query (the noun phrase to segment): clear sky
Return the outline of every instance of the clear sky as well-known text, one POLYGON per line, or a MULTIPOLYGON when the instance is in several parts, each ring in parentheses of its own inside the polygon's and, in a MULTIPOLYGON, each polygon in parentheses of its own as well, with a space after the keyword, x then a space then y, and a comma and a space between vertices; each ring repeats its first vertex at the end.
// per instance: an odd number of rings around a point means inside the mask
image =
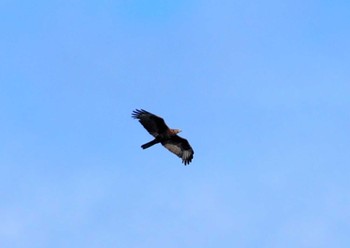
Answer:
POLYGON ((350 1, 340 0, 232 1, 188 0, 166 1, 156 0, 36 1, 2 0, 0 7, 0 248, 57 248, 66 247, 103 248, 179 248, 229 248, 236 247, 259 248, 350 248, 350 1), (143 151, 139 146, 152 138, 130 114, 134 108, 142 108, 163 117, 170 127, 183 129, 181 136, 187 138, 195 150, 193 162, 188 166, 181 165, 181 160, 159 145, 143 151))

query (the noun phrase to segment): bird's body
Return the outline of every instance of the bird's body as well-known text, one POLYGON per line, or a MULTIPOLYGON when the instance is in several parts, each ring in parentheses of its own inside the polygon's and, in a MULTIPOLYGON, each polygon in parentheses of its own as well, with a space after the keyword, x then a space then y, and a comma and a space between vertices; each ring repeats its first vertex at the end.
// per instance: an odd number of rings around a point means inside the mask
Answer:
POLYGON ((162 118, 157 116, 142 109, 141 110, 135 109, 132 114, 132 117, 139 120, 139 121, 143 126, 154 138, 153 140, 141 146, 144 149, 148 148, 158 143, 160 143, 166 148, 173 153, 182 159, 182 162, 186 165, 190 163, 193 158, 194 151, 190 145, 187 140, 177 135, 182 130, 176 129, 171 129, 167 126, 162 118))

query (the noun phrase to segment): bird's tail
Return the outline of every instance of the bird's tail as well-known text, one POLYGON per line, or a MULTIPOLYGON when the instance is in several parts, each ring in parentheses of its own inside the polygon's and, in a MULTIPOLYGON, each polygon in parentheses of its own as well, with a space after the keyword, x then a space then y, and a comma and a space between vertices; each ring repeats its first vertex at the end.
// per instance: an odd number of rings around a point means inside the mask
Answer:
POLYGON ((144 149, 146 149, 160 142, 156 139, 153 140, 147 143, 142 145, 141 147, 144 149))

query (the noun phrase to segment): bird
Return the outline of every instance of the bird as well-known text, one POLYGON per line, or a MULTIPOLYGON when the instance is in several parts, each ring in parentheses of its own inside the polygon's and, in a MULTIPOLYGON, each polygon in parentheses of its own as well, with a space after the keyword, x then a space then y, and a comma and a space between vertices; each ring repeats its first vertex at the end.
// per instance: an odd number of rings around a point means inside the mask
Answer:
POLYGON ((184 165, 188 165, 193 159, 194 151, 187 140, 177 135, 182 130, 178 129, 170 129, 165 122, 164 119, 143 109, 135 109, 132 113, 132 117, 139 120, 142 125, 154 138, 151 142, 146 143, 141 146, 144 150, 156 144, 160 143, 171 152, 181 158, 184 165))

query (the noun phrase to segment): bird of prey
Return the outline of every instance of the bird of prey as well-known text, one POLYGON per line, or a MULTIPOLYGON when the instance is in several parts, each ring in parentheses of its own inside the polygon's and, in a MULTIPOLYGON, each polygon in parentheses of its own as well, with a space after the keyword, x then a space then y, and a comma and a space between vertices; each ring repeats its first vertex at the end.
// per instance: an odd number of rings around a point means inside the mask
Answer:
POLYGON ((153 114, 142 109, 137 109, 132 112, 132 117, 139 120, 142 125, 154 138, 151 142, 146 143, 141 146, 144 150, 158 143, 160 143, 171 152, 173 153, 182 159, 182 163, 185 165, 189 164, 192 161, 194 152, 192 148, 187 140, 177 135, 182 130, 176 129, 170 129, 162 118, 153 114))

